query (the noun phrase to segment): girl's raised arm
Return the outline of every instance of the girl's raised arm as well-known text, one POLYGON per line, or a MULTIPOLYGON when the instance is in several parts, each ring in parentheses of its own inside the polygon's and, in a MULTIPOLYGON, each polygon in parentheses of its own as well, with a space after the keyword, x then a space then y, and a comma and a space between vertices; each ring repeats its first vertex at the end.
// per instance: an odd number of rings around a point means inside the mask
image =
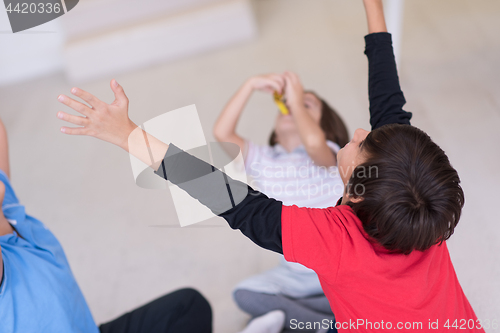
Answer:
POLYGON ((256 90, 272 93, 275 91, 282 92, 284 84, 284 79, 281 75, 275 74, 270 74, 268 75, 256 76, 249 79, 244 83, 227 104, 219 116, 213 128, 213 134, 217 141, 222 142, 230 142, 238 145, 242 153, 246 155, 245 148, 245 142, 243 138, 237 134, 236 129, 240 116, 252 93, 256 90))
POLYGON ((313 161, 314 165, 328 167, 337 165, 336 156, 327 143, 326 136, 319 124, 311 116, 306 110, 304 99, 304 91, 298 75, 292 72, 285 72, 284 76, 286 84, 285 95, 287 100, 287 104, 291 112, 301 140, 308 154, 313 161))

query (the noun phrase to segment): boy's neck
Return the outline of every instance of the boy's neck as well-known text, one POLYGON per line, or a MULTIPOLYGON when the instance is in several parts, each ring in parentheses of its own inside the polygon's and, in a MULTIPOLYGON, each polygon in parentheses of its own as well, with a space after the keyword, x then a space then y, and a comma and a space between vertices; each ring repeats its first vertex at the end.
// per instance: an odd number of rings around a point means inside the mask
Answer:
POLYGON ((300 137, 298 133, 282 133, 276 135, 276 140, 287 152, 291 152, 297 148, 298 147, 302 145, 302 142, 300 137))

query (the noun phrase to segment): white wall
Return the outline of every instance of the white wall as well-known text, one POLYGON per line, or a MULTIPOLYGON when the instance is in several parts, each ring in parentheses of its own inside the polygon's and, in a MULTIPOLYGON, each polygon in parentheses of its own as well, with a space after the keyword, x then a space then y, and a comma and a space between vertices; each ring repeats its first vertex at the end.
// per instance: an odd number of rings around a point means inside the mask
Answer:
POLYGON ((57 19, 26 31, 13 34, 10 25, 6 11, 0 9, 0 85, 4 85, 28 80, 54 72, 59 71, 63 69, 62 46, 64 41, 61 24, 57 19))
MULTIPOLYGON (((88 24, 88 35, 81 38, 82 28, 79 33, 71 32, 81 37, 69 39, 65 45, 64 54, 67 78, 72 82, 79 83, 85 81, 90 81, 103 77, 115 76, 121 73, 162 63, 192 56, 212 50, 221 48, 252 39, 257 31, 250 0, 212 1, 203 0, 203 4, 189 10, 167 15, 158 16, 151 12, 143 10, 137 10, 136 15, 131 15, 136 6, 132 3, 126 12, 115 17, 116 25, 122 28, 101 31, 98 35, 93 33, 95 26, 88 24), (138 19, 138 23, 122 26, 126 22, 136 22, 138 19), (148 16, 150 20, 141 20, 148 16)), ((70 12, 64 19, 65 26, 78 27, 77 21, 83 23, 90 20, 92 12, 96 12, 96 16, 103 18, 95 7, 94 11, 70 12)))
POLYGON ((62 18, 62 22, 66 33, 69 39, 73 39, 99 33, 106 31, 129 27, 133 25, 146 22, 159 17, 163 17, 198 8, 214 3, 221 2, 221 0, 114 0, 86 0, 79 2, 77 10, 62 18))
POLYGON ((405 0, 385 0, 384 3, 385 14, 388 31, 392 34, 393 43, 395 56, 398 63, 400 63, 403 31, 404 17, 404 6, 405 0))
POLYGON ((253 14, 249 0, 149 0, 145 1, 133 0, 88 0, 81 2, 72 10, 60 18, 25 31, 13 34, 6 11, 0 10, 0 85, 6 85, 33 79, 48 74, 64 70, 68 78, 73 82, 91 81, 103 76, 120 74, 128 71, 201 53, 250 39, 257 34, 253 14))

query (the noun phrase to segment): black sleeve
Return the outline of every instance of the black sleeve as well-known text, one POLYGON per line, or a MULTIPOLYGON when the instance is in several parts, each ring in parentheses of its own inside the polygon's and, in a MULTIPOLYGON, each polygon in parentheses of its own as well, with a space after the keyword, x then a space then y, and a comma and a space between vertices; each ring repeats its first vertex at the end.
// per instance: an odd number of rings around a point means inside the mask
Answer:
POLYGON ((239 181, 234 180, 213 166, 191 155, 172 144, 171 143, 159 168, 155 173, 163 178, 168 180, 187 192, 191 196, 210 209, 215 214, 224 218, 233 229, 238 229, 255 243, 262 247, 279 253, 283 253, 282 247, 281 218, 282 202, 270 198, 259 192, 254 190, 246 184, 239 181))
POLYGON ((392 44, 392 39, 390 33, 375 33, 365 36, 365 41, 366 45, 365 52, 368 58, 369 66, 369 90, 370 112, 370 122, 373 130, 387 124, 409 124, 412 114, 402 109, 406 101, 400 87, 396 64, 392 44))

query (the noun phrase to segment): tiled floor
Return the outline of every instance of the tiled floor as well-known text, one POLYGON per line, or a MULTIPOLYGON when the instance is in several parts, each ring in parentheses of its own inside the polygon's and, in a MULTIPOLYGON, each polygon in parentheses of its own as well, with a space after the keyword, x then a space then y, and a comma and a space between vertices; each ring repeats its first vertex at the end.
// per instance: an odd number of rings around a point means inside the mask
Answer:
MULTIPOLYGON (((218 220, 209 222, 221 227, 174 228, 177 218, 167 191, 143 190, 134 185, 126 152, 94 139, 64 136, 57 131, 61 123, 55 116, 60 107, 56 100, 57 94, 69 92, 71 86, 60 73, 31 82, 0 88, 0 113, 9 131, 13 184, 29 213, 40 218, 60 239, 97 322, 108 320, 142 303, 181 286, 195 286, 209 298, 215 313, 215 333, 232 333, 242 327, 247 317, 236 308, 231 298, 231 290, 239 280, 273 266, 278 256, 258 248, 239 233, 231 230, 218 220)), ((407 109, 414 112, 413 123, 426 131, 442 146, 461 175, 467 201, 459 227, 449 243, 452 258, 463 289, 481 319, 500 319, 500 222, 498 218, 500 143, 500 37, 500 2, 496 0, 407 0, 400 69, 401 82, 408 102, 407 109)), ((367 63, 363 53, 363 38, 366 28, 361 1, 347 0, 262 0, 254 2, 261 36, 253 42, 168 64, 121 75, 117 79, 125 88, 131 101, 130 115, 138 124, 164 112, 196 103, 208 140, 212 139, 211 127, 227 99, 248 76, 273 71, 294 70, 300 74, 306 87, 317 91, 339 110, 352 130, 358 127, 368 128, 366 80, 367 63)), ((272 127, 275 109, 268 96, 256 95, 241 120, 240 132, 249 138, 264 143, 272 127)), ((112 97, 107 81, 97 81, 80 86, 108 102, 112 97)))

